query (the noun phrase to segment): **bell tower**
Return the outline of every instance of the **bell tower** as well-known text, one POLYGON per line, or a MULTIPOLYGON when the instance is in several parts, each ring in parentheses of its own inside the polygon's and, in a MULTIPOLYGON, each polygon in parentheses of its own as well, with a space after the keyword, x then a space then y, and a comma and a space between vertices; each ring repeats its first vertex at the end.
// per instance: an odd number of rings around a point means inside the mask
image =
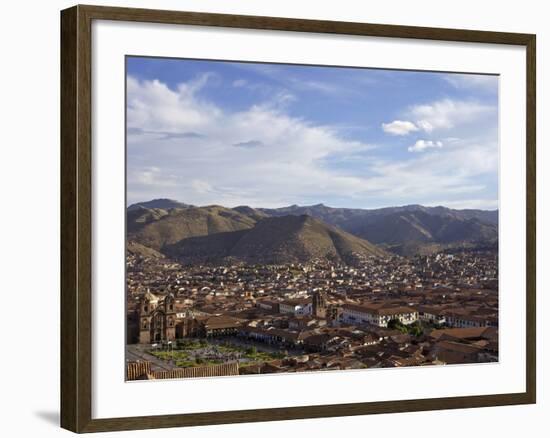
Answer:
POLYGON ((147 344, 151 343, 150 335, 151 313, 151 301, 147 293, 142 297, 140 301, 139 322, 139 342, 143 344, 147 344))
POLYGON ((312 310, 313 316, 320 318, 326 318, 326 310, 327 306, 326 301, 326 297, 324 293, 319 291, 316 291, 313 296, 312 301, 312 310))
POLYGON ((165 338, 168 342, 176 339, 176 315, 174 302, 175 300, 173 294, 169 293, 164 300, 165 324, 165 338))
POLYGON ((153 322, 152 320, 154 312, 158 304, 158 297, 154 294, 147 290, 147 292, 142 296, 140 300, 139 313, 139 342, 148 344, 153 341, 151 333, 152 333, 152 327, 153 322))

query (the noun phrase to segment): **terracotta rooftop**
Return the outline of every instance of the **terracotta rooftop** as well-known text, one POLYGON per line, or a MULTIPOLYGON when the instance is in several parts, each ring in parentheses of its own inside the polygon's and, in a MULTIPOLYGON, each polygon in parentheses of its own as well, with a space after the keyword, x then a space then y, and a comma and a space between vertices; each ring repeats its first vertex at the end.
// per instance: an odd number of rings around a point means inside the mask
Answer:
POLYGON ((477 339, 475 338, 492 339, 498 337, 498 329, 491 327, 475 327, 471 328, 453 328, 434 330, 428 335, 435 340, 439 339, 443 336, 449 336, 454 338, 463 339, 477 339))

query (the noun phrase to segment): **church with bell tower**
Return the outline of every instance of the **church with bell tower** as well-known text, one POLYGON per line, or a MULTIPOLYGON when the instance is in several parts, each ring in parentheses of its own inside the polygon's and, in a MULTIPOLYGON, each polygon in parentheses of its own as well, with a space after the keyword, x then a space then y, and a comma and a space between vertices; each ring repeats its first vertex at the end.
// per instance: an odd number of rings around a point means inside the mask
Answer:
POLYGON ((157 296, 149 291, 141 298, 139 309, 139 322, 140 326, 139 335, 139 343, 146 344, 176 340, 176 315, 174 301, 174 296, 170 293, 162 297, 157 296))

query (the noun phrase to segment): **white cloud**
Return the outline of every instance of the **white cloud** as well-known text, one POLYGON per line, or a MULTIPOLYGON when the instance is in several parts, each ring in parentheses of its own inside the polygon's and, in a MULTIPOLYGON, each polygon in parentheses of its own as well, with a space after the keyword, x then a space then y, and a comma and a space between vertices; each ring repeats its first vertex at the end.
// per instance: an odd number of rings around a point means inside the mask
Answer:
MULTIPOLYGON (((410 147, 419 149, 440 148, 439 154, 411 154, 406 159, 378 158, 378 150, 368 143, 349 140, 341 136, 336 128, 289 116, 285 108, 292 102, 292 95, 281 95, 239 112, 229 112, 201 98, 200 90, 209 84, 210 77, 195 80, 172 89, 158 81, 139 81, 130 77, 128 81, 128 200, 132 202, 159 197, 169 197, 196 205, 217 204, 232 206, 246 204, 254 206, 274 207, 295 203, 299 204, 347 200, 363 207, 372 206, 375 202, 385 205, 395 205, 407 203, 427 203, 436 199, 482 199, 486 194, 486 179, 496 174, 498 160, 496 140, 490 135, 464 136, 450 130, 443 138, 454 137, 452 142, 445 140, 445 147, 441 142, 427 139, 410 147)), ((429 104, 432 109, 416 109, 424 121, 433 123, 434 131, 442 126, 435 116, 440 111, 450 118, 466 109, 456 104, 429 104)), ((423 129, 410 122, 418 131, 423 129)))
POLYGON ((411 152, 422 152, 426 150, 426 149, 435 148, 442 148, 443 144, 441 141, 423 140, 417 140, 413 146, 408 147, 408 151, 411 152))
POLYGON ((165 173, 158 167, 152 166, 154 167, 145 167, 138 170, 134 169, 129 172, 128 179, 129 183, 134 184, 138 184, 146 186, 167 187, 176 187, 177 183, 176 179, 173 175, 165 173))
POLYGON ((368 194, 383 194, 384 199, 392 199, 386 205, 392 204, 396 205, 417 202, 423 204, 433 203, 434 199, 451 199, 455 197, 469 199, 484 193, 487 189, 488 177, 490 183, 496 183, 496 174, 498 167, 498 149, 496 143, 482 140, 463 141, 451 148, 442 148, 440 154, 419 154, 408 160, 399 161, 389 160, 381 160, 370 167, 375 170, 375 174, 363 180, 363 184, 368 194))
POLYGON ((479 199, 472 199, 450 200, 443 200, 427 203, 424 205, 429 206, 445 206, 449 208, 458 209, 489 209, 493 210, 499 208, 499 203, 498 199, 492 199, 483 198, 479 199))
POLYGON ((191 181, 191 186, 193 190, 200 194, 204 194, 212 191, 213 189, 211 185, 211 184, 206 181, 197 179, 195 179, 191 181))
POLYGON ((244 79, 237 79, 232 82, 232 86, 237 88, 246 86, 248 83, 248 81, 244 79))
POLYGON ((477 101, 469 100, 455 100, 447 98, 426 104, 421 104, 412 106, 406 110, 403 114, 407 120, 396 120, 390 123, 383 123, 382 126, 383 131, 390 134, 403 136, 412 132, 421 131, 430 133, 441 130, 451 130, 451 129, 479 123, 480 121, 490 117, 496 117, 497 111, 496 106, 481 103, 477 101))
POLYGON ((498 85, 499 77, 495 75, 465 74, 450 74, 443 76, 443 79, 456 88, 462 90, 478 90, 496 93, 498 90, 498 85))
MULTIPOLYGON (((293 195, 298 202, 304 197, 313 196, 318 193, 319 187, 326 186, 326 192, 335 194, 350 190, 358 180, 333 173, 325 167, 327 158, 335 154, 345 156, 370 150, 372 145, 340 138, 336 129, 288 116, 284 110, 294 97, 283 91, 268 101, 251 107, 244 111, 232 113, 225 112, 211 103, 202 101, 197 95, 197 89, 182 84, 174 91, 158 81, 140 81, 130 78, 128 90, 128 165, 137 176, 153 166, 177 178, 179 193, 167 195, 195 204, 242 204, 267 205, 271 203, 280 205, 292 200, 293 195), (158 136, 159 132, 195 132, 194 136, 158 136)), ((166 193, 166 185, 160 184, 156 178, 133 178, 132 193, 142 192, 148 194, 157 187, 161 193, 166 193)))
POLYGON ((420 128, 424 131, 428 133, 432 132, 434 129, 434 127, 430 121, 426 120, 419 120, 417 123, 420 128))
MULTIPOLYGON (((239 64, 239 68, 251 71, 264 77, 268 82, 277 84, 277 86, 285 89, 289 89, 296 93, 303 92, 310 92, 321 93, 335 97, 340 97, 352 95, 357 92, 357 86, 352 86, 348 83, 344 83, 333 81, 329 81, 305 79, 301 77, 292 75, 286 69, 283 73, 279 67, 275 65, 263 64, 239 64)), ((252 84, 248 83, 243 85, 251 89, 261 84, 252 84)), ((363 77, 363 83, 369 80, 363 77)))
POLYGON ((341 95, 349 90, 337 84, 327 82, 307 80, 301 80, 293 77, 290 81, 291 86, 292 86, 299 90, 306 90, 325 93, 331 95, 341 95))
POLYGON ((408 110, 407 115, 423 130, 428 133, 438 130, 447 130, 462 125, 477 122, 484 117, 491 116, 496 114, 496 108, 493 106, 474 101, 456 100, 448 99, 444 99, 427 104, 415 105, 408 110))
POLYGON ((195 96, 200 89, 205 86, 209 76, 201 75, 196 80, 179 85, 176 91, 170 89, 163 83, 157 80, 140 82, 132 77, 127 77, 127 127, 154 132, 180 132, 195 131, 217 119, 221 112, 216 106, 197 100, 195 96))
POLYGON ((403 136, 408 134, 411 132, 418 131, 419 129, 415 124, 409 121, 395 120, 393 122, 387 123, 383 123, 382 126, 383 131, 390 134, 395 135, 403 136))

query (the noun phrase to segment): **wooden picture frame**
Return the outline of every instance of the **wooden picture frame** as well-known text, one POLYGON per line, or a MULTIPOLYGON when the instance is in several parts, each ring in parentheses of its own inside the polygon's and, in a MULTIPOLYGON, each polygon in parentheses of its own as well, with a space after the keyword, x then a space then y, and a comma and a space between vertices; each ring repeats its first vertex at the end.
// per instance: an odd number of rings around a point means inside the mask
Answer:
POLYGON ((536 403, 536 311, 535 268, 536 264, 535 231, 536 206, 535 197, 536 81, 535 77, 536 35, 527 34, 311 20, 283 18, 88 6, 76 6, 61 12, 61 427, 76 432, 91 432, 297 419, 508 405, 536 403), (92 229, 92 158, 91 154, 92 112, 91 71, 92 67, 91 28, 93 20, 106 20, 301 32, 481 43, 525 46, 526 50, 526 87, 527 203, 526 270, 527 274, 526 365, 526 391, 521 393, 327 405, 187 414, 98 419, 92 419, 92 271, 91 267, 92 229))

